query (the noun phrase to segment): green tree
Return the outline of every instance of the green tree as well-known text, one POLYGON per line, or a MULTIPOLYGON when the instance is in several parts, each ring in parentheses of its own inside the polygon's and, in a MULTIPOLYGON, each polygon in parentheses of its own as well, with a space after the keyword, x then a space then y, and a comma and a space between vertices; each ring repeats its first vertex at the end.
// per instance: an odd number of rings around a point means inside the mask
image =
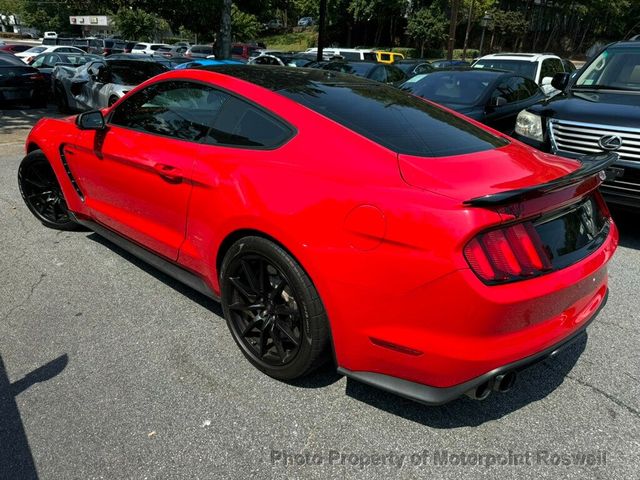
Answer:
POLYGON ((168 23, 163 19, 153 14, 148 13, 140 9, 120 8, 113 18, 115 27, 124 38, 140 40, 152 41, 157 38, 159 33, 163 32, 169 29, 168 23))
POLYGON ((231 25, 232 36, 238 41, 247 41, 256 39, 261 29, 261 24, 255 15, 241 11, 235 4, 232 4, 231 17, 232 27, 231 25))
POLYGON ((437 42, 441 43, 445 37, 448 23, 447 18, 437 5, 432 5, 429 7, 424 7, 411 15, 409 19, 407 29, 408 35, 420 44, 420 57, 424 56, 424 51, 427 44, 437 42))

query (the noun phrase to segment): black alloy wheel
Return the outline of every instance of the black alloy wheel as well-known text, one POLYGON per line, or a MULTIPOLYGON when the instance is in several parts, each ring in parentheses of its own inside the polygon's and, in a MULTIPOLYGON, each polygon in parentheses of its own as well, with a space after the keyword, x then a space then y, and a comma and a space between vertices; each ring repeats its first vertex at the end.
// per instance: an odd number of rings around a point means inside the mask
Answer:
POLYGON ((71 217, 63 194, 54 172, 48 160, 41 151, 37 150, 28 154, 21 162, 18 173, 18 181, 21 194, 27 206, 34 216, 47 227, 60 230, 77 230, 79 226, 71 217))
POLYGON ((324 310, 316 291, 307 275, 286 251, 269 240, 258 237, 246 237, 232 246, 224 259, 221 276, 223 309, 232 335, 244 354, 255 366, 269 375, 281 379, 293 379, 305 374, 323 363, 328 343, 328 324, 324 310))

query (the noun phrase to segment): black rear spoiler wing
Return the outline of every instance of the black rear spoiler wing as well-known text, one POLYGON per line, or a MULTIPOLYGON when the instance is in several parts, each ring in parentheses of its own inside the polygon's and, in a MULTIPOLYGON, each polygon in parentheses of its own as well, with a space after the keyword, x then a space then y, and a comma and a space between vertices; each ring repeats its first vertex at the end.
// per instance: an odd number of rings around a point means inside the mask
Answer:
POLYGON ((613 152, 599 154, 585 155, 579 158, 582 164, 578 169, 565 176, 556 179, 546 183, 520 189, 509 190, 470 199, 463 202, 467 206, 485 207, 500 206, 529 198, 536 197, 548 192, 556 190, 581 181, 586 178, 594 175, 604 170, 618 160, 618 154, 613 152))

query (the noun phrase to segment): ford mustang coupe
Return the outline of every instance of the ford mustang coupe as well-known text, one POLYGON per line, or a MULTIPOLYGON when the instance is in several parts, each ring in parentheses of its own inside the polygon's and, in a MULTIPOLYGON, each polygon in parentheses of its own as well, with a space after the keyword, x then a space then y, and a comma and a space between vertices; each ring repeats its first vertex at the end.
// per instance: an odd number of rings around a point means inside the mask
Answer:
POLYGON ((539 152, 471 120, 392 87, 336 72, 279 67, 230 65, 168 72, 141 84, 109 108, 62 119, 43 119, 31 131, 17 177, 27 207, 45 226, 66 230, 87 227, 206 295, 220 300, 233 339, 251 363, 274 379, 289 380, 307 374, 332 356, 341 374, 427 404, 441 404, 465 393, 476 399, 511 388, 519 370, 558 351, 583 332, 607 299, 607 264, 617 247, 618 235, 598 188, 615 153, 570 160, 539 152))

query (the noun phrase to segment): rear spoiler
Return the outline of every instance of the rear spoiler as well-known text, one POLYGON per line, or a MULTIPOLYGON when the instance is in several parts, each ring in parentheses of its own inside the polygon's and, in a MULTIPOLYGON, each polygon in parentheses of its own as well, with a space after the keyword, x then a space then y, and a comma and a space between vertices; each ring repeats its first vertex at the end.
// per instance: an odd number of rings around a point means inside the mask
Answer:
POLYGON ((618 154, 613 152, 599 154, 585 155, 579 158, 581 165, 578 169, 565 176, 556 179, 546 183, 520 189, 516 189, 483 196, 470 199, 463 202, 464 205, 480 207, 486 207, 499 206, 533 197, 538 197, 548 192, 556 190, 578 182, 586 178, 596 174, 604 170, 618 160, 618 154))

